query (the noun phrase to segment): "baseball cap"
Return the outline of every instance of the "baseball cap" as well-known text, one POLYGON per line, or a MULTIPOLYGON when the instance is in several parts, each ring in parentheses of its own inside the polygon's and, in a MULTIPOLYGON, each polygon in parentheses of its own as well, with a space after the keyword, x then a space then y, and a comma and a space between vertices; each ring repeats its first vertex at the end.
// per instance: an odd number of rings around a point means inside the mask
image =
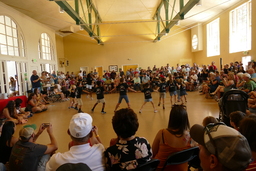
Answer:
POLYGON ((251 75, 248 73, 245 73, 242 75, 248 78, 251 78, 251 75))
POLYGON ((249 164, 251 160, 251 151, 248 143, 245 137, 236 130, 232 128, 227 126, 223 123, 215 123, 217 124, 210 123, 206 127, 196 124, 192 126, 190 132, 192 139, 199 143, 201 145, 205 147, 210 153, 215 155, 223 166, 232 170, 244 170, 249 164))
POLYGON ((82 138, 88 135, 91 131, 93 127, 92 124, 92 118, 89 114, 85 113, 79 113, 77 114, 76 114, 71 118, 69 126, 69 131, 71 135, 75 138, 82 138))
POLYGON ((30 138, 36 129, 36 125, 34 124, 30 124, 32 125, 28 125, 22 126, 24 127, 20 130, 19 135, 21 138, 26 139, 30 138))
POLYGON ((91 171, 91 170, 86 164, 82 163, 75 163, 77 164, 71 163, 67 163, 62 165, 55 171, 82 171, 80 170, 87 171, 91 171))

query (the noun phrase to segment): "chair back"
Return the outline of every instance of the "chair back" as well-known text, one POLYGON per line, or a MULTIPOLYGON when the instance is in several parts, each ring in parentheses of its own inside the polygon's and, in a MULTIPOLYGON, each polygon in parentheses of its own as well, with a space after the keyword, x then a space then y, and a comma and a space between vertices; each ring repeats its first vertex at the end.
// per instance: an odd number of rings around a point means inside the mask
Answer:
POLYGON ((167 165, 176 165, 185 163, 190 161, 195 157, 197 156, 199 152, 199 148, 197 147, 193 147, 191 148, 177 152, 170 155, 167 159, 162 170, 164 170, 167 165))
POLYGON ((155 171, 157 167, 160 162, 160 160, 158 159, 153 159, 145 163, 140 165, 135 169, 132 171, 155 171))
POLYGON ((58 167, 56 171, 82 171, 80 170, 85 171, 93 171, 84 163, 66 163, 58 167))

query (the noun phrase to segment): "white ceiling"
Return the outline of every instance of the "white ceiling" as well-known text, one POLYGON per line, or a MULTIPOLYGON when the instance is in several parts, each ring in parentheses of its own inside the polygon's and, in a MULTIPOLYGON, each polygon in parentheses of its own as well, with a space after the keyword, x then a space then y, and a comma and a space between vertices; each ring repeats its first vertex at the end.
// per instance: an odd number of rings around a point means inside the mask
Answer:
MULTIPOLYGON (((125 22, 125 21, 134 22, 141 22, 151 20, 161 0, 93 0, 93 4, 94 3, 104 23, 125 22)), ((71 26, 75 26, 75 22, 68 14, 59 12, 59 7, 54 1, 44 0, 0 0, 1 1, 6 4, 40 22, 48 26, 53 29, 57 32, 62 29, 71 26)), ((189 27, 197 23, 201 23, 206 21, 224 11, 235 4, 242 0, 202 0, 202 6, 196 6, 185 15, 185 19, 180 22, 180 26, 185 27, 189 27)), ((174 17, 178 11, 179 13, 179 0, 176 0, 175 11, 173 15, 174 17)), ((169 0, 169 7, 171 12, 173 4, 175 0, 169 0)), ((164 10, 162 7, 161 14, 162 18, 165 19, 164 10)), ((75 1, 73 0, 66 1, 72 5, 75 1)), ((76 26, 75 32, 79 30, 79 27, 76 26)), ((184 0, 185 5, 189 0, 184 0)), ((85 3, 85 0, 80 0, 84 3, 85 3)))

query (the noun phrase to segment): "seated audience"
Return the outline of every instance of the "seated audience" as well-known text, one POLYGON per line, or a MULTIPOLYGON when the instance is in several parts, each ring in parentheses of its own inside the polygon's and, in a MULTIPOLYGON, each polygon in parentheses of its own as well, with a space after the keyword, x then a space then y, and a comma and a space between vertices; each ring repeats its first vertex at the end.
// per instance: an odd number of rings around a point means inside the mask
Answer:
MULTIPOLYGON (((171 110, 169 120, 168 127, 165 129, 160 129, 155 138, 152 146, 153 152, 153 158, 159 159, 160 161, 159 165, 158 166, 158 170, 162 169, 165 162, 169 155, 173 153, 187 149, 191 147, 190 143, 191 139, 189 133, 190 126, 186 109, 181 105, 174 105, 171 110)), ((183 164, 177 165, 170 165, 166 167, 166 170, 185 171, 187 171, 188 166, 188 162, 183 164)))
POLYGON ((15 101, 15 105, 18 116, 19 115, 23 116, 24 118, 28 118, 34 115, 29 112, 25 112, 21 107, 22 101, 23 103, 22 99, 18 98, 13 101, 15 101))
POLYGON ((42 103, 40 104, 45 105, 49 104, 49 101, 47 99, 47 92, 46 91, 42 91, 39 101, 39 103, 42 103))
POLYGON ((246 114, 248 114, 248 115, 252 113, 256 113, 256 92, 254 91, 252 91, 248 93, 249 97, 248 100, 248 104, 247 102, 248 106, 248 111, 247 109, 246 114))
POLYGON ((252 159, 253 159, 249 166, 246 170, 247 171, 255 171, 256 169, 256 135, 256 115, 254 114, 253 114, 248 117, 245 117, 240 123, 239 131, 245 136, 248 141, 251 151, 252 155, 252 159))
POLYGON ((217 119, 212 116, 209 116, 205 117, 202 123, 203 126, 207 126, 208 124, 212 123, 216 124, 214 123, 218 123, 217 119))
POLYGON ((127 170, 131 170, 137 168, 141 164, 145 163, 151 159, 152 155, 152 151, 148 141, 144 138, 135 136, 139 126, 138 120, 137 116, 132 109, 128 108, 124 108, 116 111, 112 119, 112 125, 115 132, 119 138, 115 145, 108 148, 105 152, 105 156, 107 159, 106 163, 107 169, 115 171, 127 170))
POLYGON ((206 127, 196 124, 192 126, 190 132, 191 136, 199 145, 200 152, 199 153, 199 157, 201 161, 201 166, 204 171, 241 171, 245 170, 248 166, 251 160, 251 152, 250 147, 246 138, 233 128, 229 127, 222 123, 215 124, 208 124, 206 127))
POLYGON ((57 153, 52 156, 46 166, 46 171, 51 171, 51 170, 55 171, 58 167, 66 163, 84 163, 88 165, 92 170, 97 171, 101 171, 105 170, 104 163, 104 155, 103 157, 104 148, 102 144, 98 142, 96 138, 100 137, 99 136, 98 133, 95 137, 93 134, 98 132, 93 131, 95 127, 92 124, 92 119, 90 115, 85 113, 79 113, 75 115, 74 115, 70 121, 69 127, 68 129, 68 133, 72 140, 72 145, 69 150, 69 151, 62 153, 57 153), (94 142, 96 143, 91 145, 90 147, 89 139, 91 138, 94 137, 94 142))
POLYGON ((17 111, 15 107, 15 102, 11 100, 11 101, 8 102, 6 106, 3 110, 2 115, 2 119, 6 119, 8 121, 12 121, 16 124, 20 124, 28 122, 27 121, 27 116, 25 115, 21 115, 23 114, 19 115, 18 116, 17 111))
POLYGON ((235 88, 235 81, 234 81, 235 79, 234 74, 233 72, 229 72, 227 77, 224 77, 222 81, 224 85, 224 86, 219 85, 215 91, 209 94, 213 95, 217 94, 218 95, 218 99, 220 99, 221 95, 221 93, 224 93, 232 89, 233 88, 235 88))
POLYGON ((231 113, 230 112, 229 118, 230 116, 230 124, 234 129, 239 130, 240 121, 246 116, 246 114, 240 111, 236 111, 231 113))
POLYGON ((16 126, 14 122, 12 121, 6 121, 3 126, 2 129, 2 133, 0 139, 0 162, 4 164, 6 164, 9 160, 9 156, 10 158, 11 151, 14 145, 18 140, 19 139, 13 136, 13 135, 16 129, 16 126))
POLYGON ((36 113, 41 112, 47 110, 47 106, 44 105, 38 102, 37 99, 36 95, 33 93, 31 93, 28 98, 27 105, 25 111, 31 111, 32 113, 36 113))
POLYGON ((58 95, 60 95, 61 99, 64 101, 68 100, 66 99, 64 94, 63 93, 60 88, 61 88, 60 85, 59 86, 58 84, 54 86, 54 93, 58 95))
POLYGON ((244 73, 241 72, 237 74, 237 80, 236 85, 237 89, 241 90, 241 88, 242 90, 246 81, 244 81, 243 77, 244 73))
POLYGON ((244 86, 242 90, 246 92, 247 93, 248 93, 255 90, 256 88, 256 84, 252 79, 251 81, 251 77, 250 74, 246 73, 243 75, 243 80, 245 81, 244 86))
POLYGON ((53 129, 51 124, 47 125, 43 124, 42 123, 36 135, 34 132, 36 129, 36 125, 34 124, 32 125, 26 125, 20 130, 19 135, 19 141, 14 145, 12 149, 11 154, 9 161, 9 170, 12 171, 44 171, 46 162, 49 160, 50 154, 54 153, 57 149, 58 148, 56 140, 53 134, 53 129), (49 144, 45 145, 36 144, 35 142, 39 136, 45 129, 46 129, 49 136, 51 142, 49 144))

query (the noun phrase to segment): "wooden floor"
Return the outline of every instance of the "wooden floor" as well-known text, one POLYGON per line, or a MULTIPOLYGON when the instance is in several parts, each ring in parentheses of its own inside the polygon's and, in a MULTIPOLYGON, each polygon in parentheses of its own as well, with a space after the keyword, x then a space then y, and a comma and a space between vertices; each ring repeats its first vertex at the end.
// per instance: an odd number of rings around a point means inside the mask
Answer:
MULTIPOLYGON (((168 123, 169 115, 171 109, 170 98, 168 94, 165 100, 165 110, 157 106, 159 96, 157 92, 152 93, 154 103, 157 107, 158 112, 155 114, 151 104, 147 103, 144 107, 141 114, 139 110, 144 101, 144 97, 143 93, 135 93, 127 93, 131 104, 131 108, 137 113, 139 121, 139 128, 136 135, 144 137, 152 144, 155 136, 159 129, 166 128, 168 123)), ((68 143, 71 140, 67 133, 69 122, 72 116, 77 113, 77 110, 72 109, 68 109, 69 101, 64 102, 58 102, 52 103, 48 105, 48 110, 44 112, 35 115, 29 119, 28 124, 35 124, 39 127, 40 123, 49 123, 49 122, 53 124, 54 134, 58 142, 59 147, 58 151, 62 152, 67 151, 68 147, 68 143)), ((96 101, 96 97, 93 93, 93 100, 86 98, 86 95, 81 95, 84 103, 82 110, 86 113, 91 114, 93 121, 94 125, 98 126, 99 130, 99 134, 104 145, 107 149, 110 139, 116 136, 112 128, 111 122, 114 111, 115 106, 117 102, 119 95, 116 93, 112 94, 105 94, 106 105, 105 110, 107 113, 102 115, 101 112, 102 104, 98 104, 93 114, 91 110, 96 101)), ((207 99, 202 95, 197 92, 188 92, 187 101, 187 109, 191 126, 196 123, 201 124, 204 117, 211 116, 218 117, 219 111, 217 104, 213 99, 207 99)), ((38 138, 37 143, 46 144, 51 142, 46 131, 38 138)), ((18 133, 22 125, 18 125, 15 134, 16 137, 18 137, 18 133)), ((126 108, 127 106, 124 100, 119 108, 126 108)))

